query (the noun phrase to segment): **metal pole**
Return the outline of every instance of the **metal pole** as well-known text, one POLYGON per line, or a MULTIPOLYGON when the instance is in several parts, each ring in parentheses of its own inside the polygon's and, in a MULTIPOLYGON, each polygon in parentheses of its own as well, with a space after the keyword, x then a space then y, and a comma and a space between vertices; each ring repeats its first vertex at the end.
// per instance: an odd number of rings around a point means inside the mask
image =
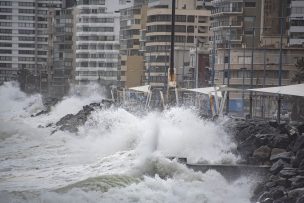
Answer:
MULTIPOLYGON (((227 73, 228 71, 227 78, 227 87, 229 87, 230 83, 230 70, 231 62, 230 58, 231 50, 231 23, 229 26, 229 34, 228 49, 228 69, 227 73)), ((229 91, 227 91, 227 99, 226 112, 228 115, 229 111, 229 91)))
POLYGON ((184 80, 185 65, 185 54, 186 44, 188 32, 187 34, 187 28, 188 16, 186 16, 186 39, 184 40, 183 55, 183 64, 182 75, 182 79, 183 85, 181 86, 185 87, 184 80))
POLYGON ((242 85, 242 91, 243 89, 242 94, 242 104, 243 102, 242 109, 243 107, 242 111, 243 117, 244 115, 244 105, 245 107, 244 103, 244 99, 245 83, 245 79, 244 75, 245 77, 245 73, 244 71, 246 70, 245 65, 245 53, 246 49, 245 48, 246 44, 244 42, 243 47, 244 51, 243 52, 243 69, 242 74, 243 78, 242 85))
POLYGON ((212 52, 213 50, 212 59, 213 59, 212 62, 213 62, 212 67, 212 79, 211 83, 212 81, 212 86, 214 86, 215 71, 215 33, 213 30, 213 48, 212 52))
MULTIPOLYGON (((282 84, 282 50, 283 42, 282 44, 283 36, 283 25, 284 27, 283 23, 284 17, 281 17, 280 20, 280 49, 279 66, 279 86, 283 85, 282 84)), ((281 96, 279 93, 278 100, 278 106, 277 117, 278 123, 280 123, 281 107, 281 96)), ((281 2, 281 7, 282 5, 282 0, 281 2)), ((283 11, 282 14, 283 16, 283 11)))
MULTIPOLYGON (((254 49, 255 33, 255 27, 253 27, 252 30, 253 31, 252 36, 252 46, 251 61, 251 73, 250 88, 253 88, 253 65, 254 49)), ((252 91, 250 91, 250 107, 249 111, 250 115, 250 118, 252 118, 253 112, 253 104, 252 91)))
POLYGON ((175 30, 175 10, 176 0, 172 0, 172 8, 171 25, 171 44, 170 61, 170 80, 173 81, 174 77, 174 46, 175 30))
POLYGON ((195 74, 196 72, 195 77, 195 88, 198 88, 198 71, 199 73, 198 67, 199 69, 198 63, 199 65, 198 60, 198 43, 199 45, 198 36, 196 39, 196 70, 195 74))

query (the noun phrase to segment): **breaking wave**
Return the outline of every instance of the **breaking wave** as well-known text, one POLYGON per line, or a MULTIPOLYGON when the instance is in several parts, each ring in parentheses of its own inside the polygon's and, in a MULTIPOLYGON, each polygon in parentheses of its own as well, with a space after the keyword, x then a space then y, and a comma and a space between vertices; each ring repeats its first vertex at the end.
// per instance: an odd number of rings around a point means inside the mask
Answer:
POLYGON ((218 164, 223 163, 235 163, 239 158, 233 153, 236 146, 221 125, 201 119, 194 110, 185 108, 173 108, 160 112, 150 112, 143 115, 133 114, 120 107, 113 107, 94 111, 89 117, 85 125, 79 127, 78 133, 71 133, 63 131, 54 132, 54 126, 48 124, 57 122, 60 118, 70 113, 76 114, 83 106, 93 102, 99 102, 104 98, 102 89, 97 85, 87 86, 84 90, 78 89, 72 91, 68 96, 51 108, 49 112, 35 117, 30 116, 45 108, 40 95, 27 95, 20 91, 16 83, 5 83, 0 89, 0 99, 2 104, 0 110, 0 202, 229 202, 248 202, 254 182, 250 177, 242 177, 232 182, 227 181, 222 175, 215 171, 210 170, 205 173, 195 172, 174 160, 170 160, 165 157, 185 157, 191 162, 218 164))

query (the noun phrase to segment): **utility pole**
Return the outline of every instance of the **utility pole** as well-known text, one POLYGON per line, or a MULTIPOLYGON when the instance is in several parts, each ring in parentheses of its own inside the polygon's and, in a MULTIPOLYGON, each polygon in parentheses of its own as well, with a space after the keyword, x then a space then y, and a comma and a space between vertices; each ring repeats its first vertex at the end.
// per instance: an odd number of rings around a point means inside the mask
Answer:
POLYGON ((213 48, 212 53, 213 51, 212 58, 212 63, 213 61, 212 68, 212 78, 210 79, 212 79, 211 83, 213 87, 214 85, 215 71, 215 33, 213 29, 213 48))
MULTIPOLYGON (((230 81, 230 70, 231 62, 230 58, 231 52, 231 23, 229 26, 229 34, 228 49, 228 67, 227 82, 227 86, 229 89, 230 81)), ((228 115, 229 111, 229 91, 227 91, 227 99, 226 112, 228 115)))
POLYGON ((171 42, 170 59, 170 71, 169 69, 170 73, 169 73, 170 75, 170 79, 172 83, 174 79, 174 48, 175 32, 175 14, 176 0, 172 0, 172 8, 171 25, 171 42))
MULTIPOLYGON (((253 34, 252 32, 252 45, 251 60, 251 74, 250 87, 252 90, 253 86, 253 65, 254 49, 255 33, 255 27, 253 27, 252 30, 253 34)), ((254 117, 253 116, 253 107, 252 109, 253 104, 252 91, 250 91, 250 110, 249 108, 250 118, 254 117)))
MULTIPOLYGON (((283 26, 284 26, 283 24, 285 17, 280 17, 280 48, 279 65, 279 86, 283 85, 282 84, 282 53, 283 41, 282 43, 283 35, 283 26)), ((278 123, 280 123, 281 107, 281 96, 279 93, 278 100, 278 106, 277 117, 278 123)), ((281 2, 281 7, 282 5, 282 0, 281 2)), ((283 11, 282 14, 280 15, 283 15, 283 11)))
POLYGON ((197 36, 196 41, 196 65, 195 80, 195 88, 198 88, 198 75, 199 69, 198 71, 199 66, 198 55, 198 49, 199 41, 197 36))

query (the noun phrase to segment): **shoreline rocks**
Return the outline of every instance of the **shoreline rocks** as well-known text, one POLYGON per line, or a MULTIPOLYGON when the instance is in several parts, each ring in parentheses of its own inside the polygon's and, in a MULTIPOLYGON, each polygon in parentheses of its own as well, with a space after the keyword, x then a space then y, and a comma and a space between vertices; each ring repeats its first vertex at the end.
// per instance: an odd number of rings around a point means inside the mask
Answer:
POLYGON ((270 165, 269 174, 266 179, 258 184, 251 199, 253 202, 266 203, 300 203, 304 202, 304 129, 304 124, 300 123, 293 125, 285 123, 279 125, 273 121, 249 120, 235 120, 233 125, 229 124, 227 129, 234 135, 237 145, 237 149, 246 164, 266 165, 270 165))

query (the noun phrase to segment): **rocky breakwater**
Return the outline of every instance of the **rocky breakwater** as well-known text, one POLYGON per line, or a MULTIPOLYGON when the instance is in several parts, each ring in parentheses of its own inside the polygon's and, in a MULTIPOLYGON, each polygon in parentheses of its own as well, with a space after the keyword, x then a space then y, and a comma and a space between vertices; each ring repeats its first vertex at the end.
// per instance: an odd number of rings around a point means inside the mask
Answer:
MULTIPOLYGON (((58 129, 64 131, 68 131, 72 133, 74 133, 78 132, 78 127, 85 124, 89 116, 94 111, 98 109, 107 108, 108 108, 114 103, 110 100, 103 99, 101 103, 92 103, 88 105, 83 106, 83 107, 78 113, 74 114, 68 114, 61 118, 55 125, 58 129)), ((57 129, 53 131, 53 133, 57 131, 57 129)))
POLYGON ((278 125, 275 121, 265 121, 251 120, 247 121, 243 120, 235 120, 229 124, 229 130, 232 130, 238 145, 237 149, 243 159, 243 164, 260 165, 270 165, 269 175, 261 182, 257 185, 252 198, 252 202, 269 203, 304 203, 304 123, 290 124, 282 124, 278 125))

